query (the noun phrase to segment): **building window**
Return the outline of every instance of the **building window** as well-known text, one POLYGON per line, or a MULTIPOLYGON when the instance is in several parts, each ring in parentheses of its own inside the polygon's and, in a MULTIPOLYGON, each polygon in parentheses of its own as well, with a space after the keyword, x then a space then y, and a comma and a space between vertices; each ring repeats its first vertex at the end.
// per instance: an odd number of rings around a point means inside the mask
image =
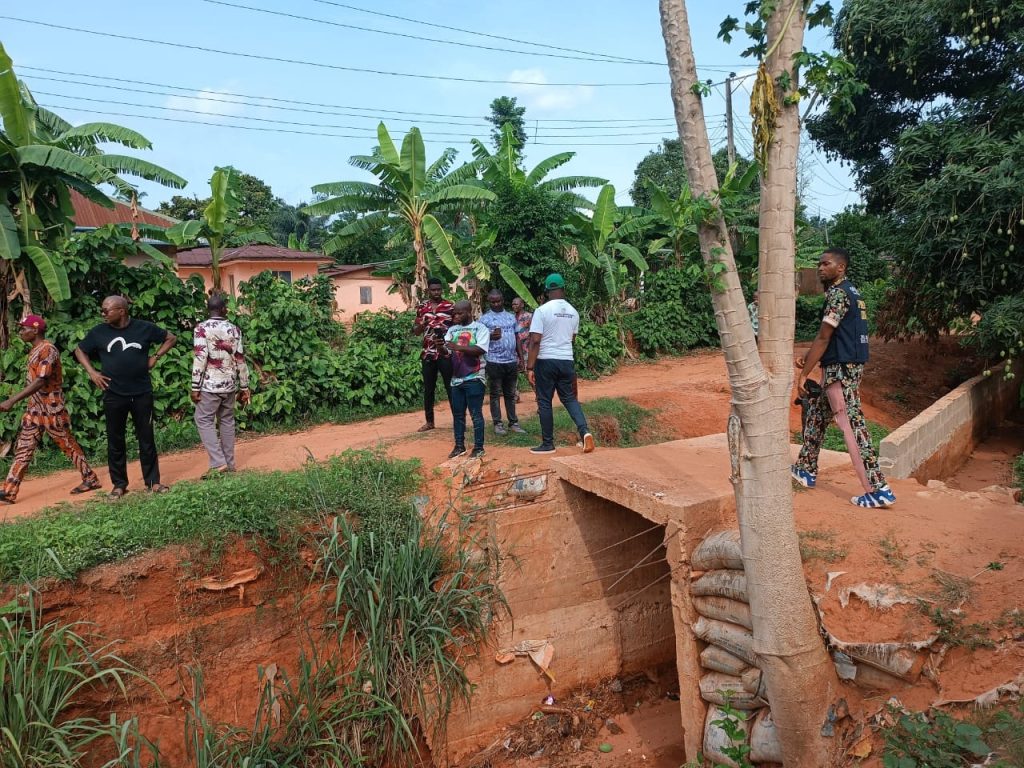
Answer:
POLYGON ((290 270, 285 270, 281 271, 275 270, 271 270, 271 274, 281 280, 285 282, 290 284, 292 281, 292 274, 290 270))
POLYGON ((230 296, 236 296, 236 290, 235 277, 233 274, 229 276, 230 296))
POLYGON ((360 296, 360 305, 369 305, 373 303, 372 296, 372 286, 360 286, 359 290, 360 296))

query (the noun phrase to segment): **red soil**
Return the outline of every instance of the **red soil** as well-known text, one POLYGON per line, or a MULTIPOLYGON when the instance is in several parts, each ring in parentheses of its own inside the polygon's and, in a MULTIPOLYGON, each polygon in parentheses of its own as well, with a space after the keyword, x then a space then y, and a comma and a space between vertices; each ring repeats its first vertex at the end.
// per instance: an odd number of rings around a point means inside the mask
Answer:
MULTIPOLYGON (((117 709, 141 713, 145 732, 160 743, 171 765, 185 765, 182 740, 188 665, 201 663, 206 679, 206 706, 216 719, 250 725, 257 694, 257 667, 275 663, 291 671, 310 638, 304 626, 317 627, 324 613, 314 590, 305 589, 308 573, 283 573, 245 543, 237 543, 217 562, 181 548, 171 548, 91 571, 73 582, 45 590, 47 610, 67 620, 83 619, 95 622, 102 636, 124 640, 121 652, 153 678, 167 702, 149 688, 136 687, 130 703, 112 702, 117 709), (245 591, 207 592, 196 588, 197 579, 256 566, 263 572, 245 591)), ((795 509, 800 530, 835 532, 831 547, 847 550, 844 558, 830 565, 814 559, 807 563, 807 579, 836 635, 873 633, 877 639, 917 638, 930 626, 913 607, 898 606, 881 618, 852 599, 848 609, 838 608, 838 589, 861 581, 894 583, 919 596, 937 591, 935 568, 969 579, 972 596, 963 606, 967 623, 997 620, 1024 592, 1024 507, 1012 513, 984 498, 966 499, 959 493, 927 490, 910 480, 895 483, 897 495, 928 494, 927 513, 859 512, 845 501, 856 489, 852 472, 842 471, 823 479, 816 492, 795 494, 795 509), (823 584, 828 571, 848 571, 826 595, 823 584), (1004 564, 1002 570, 984 570, 993 560, 1004 564)), ((615 375, 580 385, 582 400, 619 395, 658 411, 659 428, 669 437, 682 438, 724 431, 730 397, 721 353, 708 352, 622 367, 615 375)), ((318 460, 347 449, 386 444, 392 456, 420 458, 427 469, 442 462, 450 447, 450 419, 440 408, 437 431, 416 436, 421 414, 396 415, 358 424, 318 427, 299 433, 246 439, 239 446, 240 470, 282 469, 300 466, 309 449, 318 460)), ((868 417, 894 428, 973 372, 954 344, 948 342, 939 351, 906 344, 876 344, 862 392, 868 417)), ((1024 651, 1018 638, 1012 638, 997 651, 952 651, 942 664, 941 690, 920 685, 906 692, 906 704, 920 708, 939 698, 969 698, 1011 678, 1024 666, 1024 651)), ((680 763, 678 748, 661 736, 678 722, 674 707, 648 703, 626 718, 626 735, 617 738, 613 754, 587 753, 587 765, 675 767, 680 763)), ((63 489, 76 483, 72 472, 41 479, 26 478, 17 505, 0 510, 8 521, 67 498, 63 489)), ((521 472, 547 467, 547 459, 518 448, 488 446, 487 469, 516 467, 521 472)), ((164 482, 198 477, 206 468, 202 450, 161 457, 164 482)), ((532 395, 522 402, 523 414, 533 413, 532 395)), ((799 428, 799 410, 793 407, 790 423, 799 428)), ((137 465, 131 480, 136 491, 141 485, 137 465)), ((867 703, 877 709, 885 699, 867 703)))

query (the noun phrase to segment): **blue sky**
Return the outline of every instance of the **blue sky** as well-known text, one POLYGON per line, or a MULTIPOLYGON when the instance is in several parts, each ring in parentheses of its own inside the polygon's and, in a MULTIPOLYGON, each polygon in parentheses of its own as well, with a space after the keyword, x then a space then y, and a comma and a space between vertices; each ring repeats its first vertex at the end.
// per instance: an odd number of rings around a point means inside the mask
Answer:
MULTIPOLYGON (((514 95, 524 107, 532 140, 525 149, 528 167, 552 154, 572 149, 577 156, 558 173, 602 176, 616 185, 618 203, 626 205, 636 163, 665 137, 675 135, 657 2, 598 0, 522 0, 514 5, 462 0, 291 0, 179 0, 175 3, 97 1, 86 3, 57 0, 36 5, 23 4, 0 12, 0 38, 38 100, 74 123, 107 120, 137 129, 153 142, 154 150, 143 155, 189 179, 186 193, 204 196, 213 166, 230 164, 263 179, 290 204, 309 199, 312 184, 369 177, 346 163, 350 156, 372 150, 377 122, 383 118, 396 140, 413 124, 421 127, 431 160, 447 145, 470 159, 470 136, 489 142, 488 105, 495 96, 514 95), (121 36, 108 37, 14 21, 10 17, 121 36), (430 79, 347 71, 343 67, 453 78, 430 79), (211 53, 197 47, 306 62, 293 63, 211 53), (518 51, 507 52, 424 41, 424 37, 518 51), (365 13, 357 8, 429 23, 435 26, 365 13), (607 61, 609 57, 655 62, 647 64, 607 61), (372 28, 408 37, 380 34, 350 27, 372 28), (161 46, 158 41, 196 47, 161 46)), ((715 35, 724 15, 742 16, 743 0, 720 3, 689 0, 697 67, 717 84, 730 72, 749 74, 753 64, 741 58, 742 39, 725 46, 715 35)), ((831 214, 858 200, 848 173, 816 151, 805 136, 806 203, 810 213, 831 214)), ((738 152, 750 154, 749 77, 738 89, 734 102, 738 152)), ((725 143, 723 88, 716 85, 706 104, 709 132, 716 147, 725 143)), ((176 192, 145 183, 143 205, 153 207, 176 192)), ((819 29, 808 34, 808 47, 827 47, 827 37, 819 29)))

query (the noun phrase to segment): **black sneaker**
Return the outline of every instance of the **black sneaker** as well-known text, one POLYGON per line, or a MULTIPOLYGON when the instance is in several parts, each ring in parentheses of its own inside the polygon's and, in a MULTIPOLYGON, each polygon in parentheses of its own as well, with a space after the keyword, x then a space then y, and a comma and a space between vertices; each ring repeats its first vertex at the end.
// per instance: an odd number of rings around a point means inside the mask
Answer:
POLYGON ((482 448, 474 448, 470 454, 471 458, 482 458, 485 454, 485 449, 481 447, 482 448))
POLYGON ((463 455, 467 452, 465 447, 455 446, 449 454, 448 459, 456 458, 463 455))
POLYGON ((530 452, 534 454, 548 454, 556 452, 556 449, 554 445, 546 444, 542 444, 530 449, 530 452))

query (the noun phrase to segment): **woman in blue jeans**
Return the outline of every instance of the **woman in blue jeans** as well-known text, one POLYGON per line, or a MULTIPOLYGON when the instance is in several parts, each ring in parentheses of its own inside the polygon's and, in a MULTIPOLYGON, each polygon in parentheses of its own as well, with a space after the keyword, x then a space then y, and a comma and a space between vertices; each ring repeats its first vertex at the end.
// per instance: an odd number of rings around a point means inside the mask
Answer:
POLYGON ((454 447, 449 456, 450 460, 466 453, 465 441, 466 411, 468 407, 474 430, 474 445, 471 456, 475 458, 484 456, 484 443, 485 425, 483 410, 485 387, 486 354, 488 350, 491 330, 479 322, 471 320, 471 302, 463 300, 455 304, 452 311, 453 323, 445 335, 445 345, 452 353, 451 407, 453 415, 454 447))

